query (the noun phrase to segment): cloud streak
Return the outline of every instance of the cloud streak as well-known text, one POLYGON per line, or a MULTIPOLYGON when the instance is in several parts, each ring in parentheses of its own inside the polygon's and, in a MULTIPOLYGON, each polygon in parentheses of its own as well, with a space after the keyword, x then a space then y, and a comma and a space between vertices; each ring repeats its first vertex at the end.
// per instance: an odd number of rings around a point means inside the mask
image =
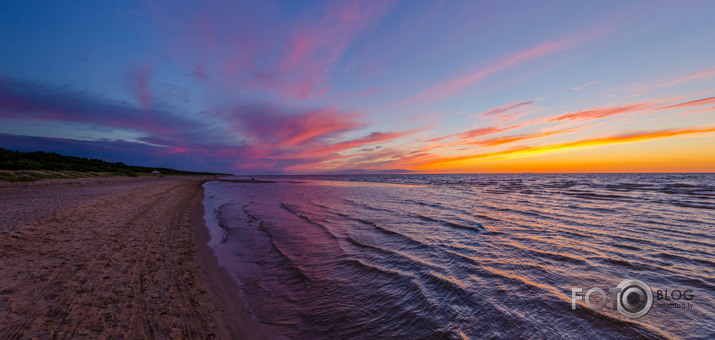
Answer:
POLYGON ((630 113, 647 110, 647 109, 657 107, 654 105, 660 102, 658 101, 653 101, 622 106, 610 107, 598 107, 589 109, 566 114, 553 118, 549 121, 555 122, 556 121, 573 120, 580 121, 589 120, 630 113))
POLYGON ((656 132, 675 127, 703 128, 715 108, 715 97, 708 83, 715 74, 706 61, 702 32, 657 34, 667 23, 649 19, 671 17, 677 5, 649 6, 610 4, 561 6, 544 9, 542 4, 498 2, 437 3, 426 5, 409 1, 324 1, 312 2, 260 1, 101 2, 87 8, 87 16, 77 16, 53 6, 18 3, 0 25, 10 30, 0 38, 13 48, 0 56, 5 74, 0 74, 0 131, 19 135, 2 138, 12 145, 62 146, 66 150, 121 157, 121 149, 133 160, 138 151, 147 159, 180 160, 221 171, 236 171, 260 173, 373 170, 402 170, 459 156, 494 155, 511 158, 512 147, 539 152, 523 143, 557 146, 634 126, 656 132), (675 63, 697 71, 672 78, 664 77, 675 63), (53 20, 52 27, 28 20, 20 13, 53 20), (659 53, 667 43, 677 43, 682 53, 659 53), (93 27, 93 34, 67 34, 75 27, 93 27), (70 138, 32 139, 21 135, 70 138), (645 83, 642 77, 662 80, 645 83), (651 62, 631 65, 647 58, 651 62), (614 88, 600 87, 600 81, 614 88))
POLYGON ((579 141, 534 147, 525 146, 509 150, 478 154, 474 155, 458 157, 444 157, 428 162, 423 163, 413 168, 415 170, 430 170, 448 167, 464 166, 476 161, 492 159, 507 158, 513 156, 518 156, 540 154, 561 150, 594 146, 636 142, 641 141, 679 136, 697 134, 702 134, 715 132, 715 127, 704 127, 702 128, 680 129, 675 129, 636 133, 622 135, 618 136, 580 140, 579 141))
POLYGON ((663 107, 662 108, 663 110, 667 110, 687 108, 705 105, 711 104, 715 104, 715 97, 708 97, 710 98, 705 98, 676 104, 663 107))
MULTIPOLYGON (((344 112, 335 107, 323 107, 301 110, 288 109, 266 104, 241 105, 223 110, 216 110, 214 122, 204 119, 188 119, 186 114, 152 108, 137 107, 127 103, 107 100, 67 88, 55 88, 9 79, 0 79, 0 119, 8 119, 29 121, 33 120, 87 124, 103 129, 119 128, 143 133, 138 142, 116 141, 106 140, 76 144, 63 140, 63 145, 82 145, 84 151, 95 145, 98 151, 115 145, 126 150, 130 145, 144 144, 140 149, 152 154, 163 153, 184 157, 188 160, 197 160, 203 157, 211 163, 224 163, 209 159, 225 157, 236 159, 231 168, 242 170, 278 171, 300 167, 307 169, 332 160, 344 158, 343 152, 397 139, 413 134, 416 130, 398 132, 390 131, 374 131, 361 137, 349 138, 369 126, 359 112, 344 112)), ((44 145, 55 139, 46 139, 44 145)))
POLYGON ((152 93, 149 87, 148 81, 153 72, 153 67, 145 66, 143 67, 137 68, 130 73, 130 89, 134 95, 137 99, 142 108, 146 109, 150 107, 152 103, 152 93))
POLYGON ((557 130, 525 134, 514 135, 483 140, 476 141, 474 144, 485 147, 501 145, 530 139, 533 139, 550 136, 577 131, 583 129, 580 127, 576 127, 572 128, 560 129, 557 130))
POLYGON ((663 105, 668 99, 643 102, 621 106, 605 107, 597 107, 570 113, 562 115, 549 119, 550 122, 565 121, 585 121, 619 115, 642 112, 651 112, 673 110, 694 107, 711 104, 715 104, 715 97, 711 97, 669 105, 663 105))
POLYGON ((480 116, 491 116, 504 114, 517 109, 533 105, 535 101, 532 100, 528 101, 520 101, 514 102, 483 112, 473 115, 473 117, 480 116))
POLYGON ((593 81, 580 85, 572 87, 571 90, 578 90, 600 83, 597 81, 593 81))
POLYGON ((633 90, 633 92, 639 93, 649 91, 656 89, 669 87, 679 85, 679 84, 695 79, 715 75, 715 71, 709 71, 682 78, 668 82, 652 86, 647 86, 639 88, 633 90))
POLYGON ((553 41, 532 47, 514 54, 500 61, 478 71, 465 76, 444 79, 434 84, 417 94, 399 102, 394 106, 400 106, 412 103, 419 102, 432 101, 454 95, 461 92, 468 87, 477 83, 498 72, 514 66, 564 50, 575 45, 577 40, 570 38, 566 39, 553 41))
POLYGON ((328 2, 310 9, 301 9, 287 15, 278 11, 273 3, 265 2, 245 2, 201 3, 193 7, 184 8, 176 5, 150 4, 147 8, 157 21, 165 22, 168 29, 166 33, 175 44, 177 62, 191 66, 193 76, 206 82, 212 74, 230 88, 254 91, 259 90, 300 99, 310 99, 329 92, 328 80, 337 63, 350 45, 367 31, 371 30, 393 6, 393 1, 382 1, 368 4, 360 1, 328 2), (176 32, 182 32, 183 37, 175 38, 176 32))
POLYGON ((151 135, 177 136, 186 134, 186 131, 201 131, 202 122, 189 119, 165 110, 132 106, 128 103, 100 99, 86 93, 66 88, 51 87, 7 78, 0 80, 0 117, 14 119, 74 122, 135 130, 151 135))

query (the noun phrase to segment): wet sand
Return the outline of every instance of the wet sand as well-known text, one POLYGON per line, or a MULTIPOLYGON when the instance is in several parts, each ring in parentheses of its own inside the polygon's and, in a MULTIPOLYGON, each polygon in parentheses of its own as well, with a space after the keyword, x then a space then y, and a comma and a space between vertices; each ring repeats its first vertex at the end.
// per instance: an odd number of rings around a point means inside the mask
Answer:
POLYGON ((246 312, 230 276, 218 264, 211 249, 205 244, 209 236, 204 226, 201 183, 209 178, 190 177, 96 178, 45 181, 30 183, 0 183, 0 339, 27 338, 155 338, 194 339, 263 338, 262 332, 246 312))

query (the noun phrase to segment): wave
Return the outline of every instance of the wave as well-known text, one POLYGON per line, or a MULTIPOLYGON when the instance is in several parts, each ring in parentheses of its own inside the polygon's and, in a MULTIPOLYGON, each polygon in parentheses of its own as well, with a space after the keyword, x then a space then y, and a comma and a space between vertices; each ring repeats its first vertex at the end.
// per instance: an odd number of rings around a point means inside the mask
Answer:
POLYGON ((420 249, 429 248, 429 245, 426 244, 411 237, 393 230, 383 227, 374 222, 365 219, 357 218, 346 215, 345 218, 362 224, 374 228, 374 230, 379 231, 380 233, 385 235, 399 238, 405 242, 406 242, 406 245, 410 245, 415 248, 420 249))
POLYGON ((219 227, 222 229, 222 236, 220 242, 221 243, 225 243, 228 239, 229 233, 229 229, 226 222, 224 220, 222 210, 226 208, 226 206, 230 203, 226 203, 222 205, 217 209, 216 208, 215 214, 217 218, 219 227))
POLYGON ((413 213, 413 215, 425 221, 429 222, 433 222, 438 224, 447 226, 453 228, 472 231, 476 232, 480 232, 484 231, 483 225, 476 223, 472 226, 461 224, 447 220, 440 219, 427 216, 417 213, 413 213))
POLYGON ((232 251, 217 252, 249 266, 252 282, 245 295, 256 296, 250 306, 288 338, 375 338, 568 337, 578 333, 587 338, 612 338, 707 337, 715 331, 705 320, 712 320, 714 300, 707 292, 712 291, 714 230, 712 175, 644 174, 574 175, 548 174, 482 175, 435 175, 305 176, 311 181, 280 181, 262 187, 234 184, 223 191, 212 192, 212 202, 235 202, 215 209, 221 227, 232 233, 221 246, 232 251), (660 310, 636 321, 624 318, 610 307, 594 312, 581 304, 572 311, 570 287, 610 287, 629 277, 642 279, 656 289, 693 289, 697 294, 697 306, 684 315, 660 310), (351 184, 358 181, 417 184, 421 187, 351 184), (292 313, 288 316, 271 312, 275 305, 292 313), (324 179, 344 181, 339 185, 320 185, 324 179))
POLYGON ((268 238, 273 249, 280 255, 283 260, 284 267, 290 270, 294 273, 296 277, 304 281, 309 286, 314 280, 310 278, 310 277, 303 268, 296 264, 296 263, 281 247, 276 244, 273 234, 266 228, 265 222, 262 219, 259 223, 258 229, 262 231, 267 234, 268 238))
POLYGON ((289 206, 282 202, 281 201, 280 205, 283 209, 311 224, 319 227, 323 230, 335 240, 340 238, 330 230, 330 228, 323 224, 315 221, 308 217, 299 213, 295 208, 289 206))

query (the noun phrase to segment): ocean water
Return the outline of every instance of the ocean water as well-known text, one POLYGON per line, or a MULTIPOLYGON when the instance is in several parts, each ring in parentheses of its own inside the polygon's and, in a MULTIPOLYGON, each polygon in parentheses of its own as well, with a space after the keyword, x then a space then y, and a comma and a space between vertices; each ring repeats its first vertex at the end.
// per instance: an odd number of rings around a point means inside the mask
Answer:
MULTIPOLYGON (((213 237, 210 243, 220 262, 235 278, 249 312, 274 333, 297 339, 376 338, 427 339, 498 338, 715 338, 715 174, 474 174, 470 175, 387 175, 260 177, 276 183, 247 183, 205 182, 206 223, 213 237), (590 309, 581 299, 572 310, 572 288, 582 288, 581 297, 591 288, 612 289, 626 279, 639 279, 648 285, 655 299, 647 315, 632 320, 613 308, 613 297, 608 294, 603 309, 590 309)), ((599 307, 603 296, 594 292, 588 302, 599 307)))

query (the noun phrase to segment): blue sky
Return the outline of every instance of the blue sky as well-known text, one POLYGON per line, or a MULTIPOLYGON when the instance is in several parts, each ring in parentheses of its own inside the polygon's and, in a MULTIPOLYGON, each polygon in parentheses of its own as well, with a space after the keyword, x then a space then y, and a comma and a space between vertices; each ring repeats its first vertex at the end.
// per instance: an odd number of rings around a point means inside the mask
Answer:
POLYGON ((714 152, 715 58, 715 3, 705 1, 665 2, 640 1, 584 2, 562 1, 338 1, 282 1, 132 2, 35 2, 7 1, 0 4, 0 146, 11 149, 51 151, 141 165, 241 173, 309 173, 363 171, 480 172, 563 171, 715 171, 715 160, 701 155, 714 152))

